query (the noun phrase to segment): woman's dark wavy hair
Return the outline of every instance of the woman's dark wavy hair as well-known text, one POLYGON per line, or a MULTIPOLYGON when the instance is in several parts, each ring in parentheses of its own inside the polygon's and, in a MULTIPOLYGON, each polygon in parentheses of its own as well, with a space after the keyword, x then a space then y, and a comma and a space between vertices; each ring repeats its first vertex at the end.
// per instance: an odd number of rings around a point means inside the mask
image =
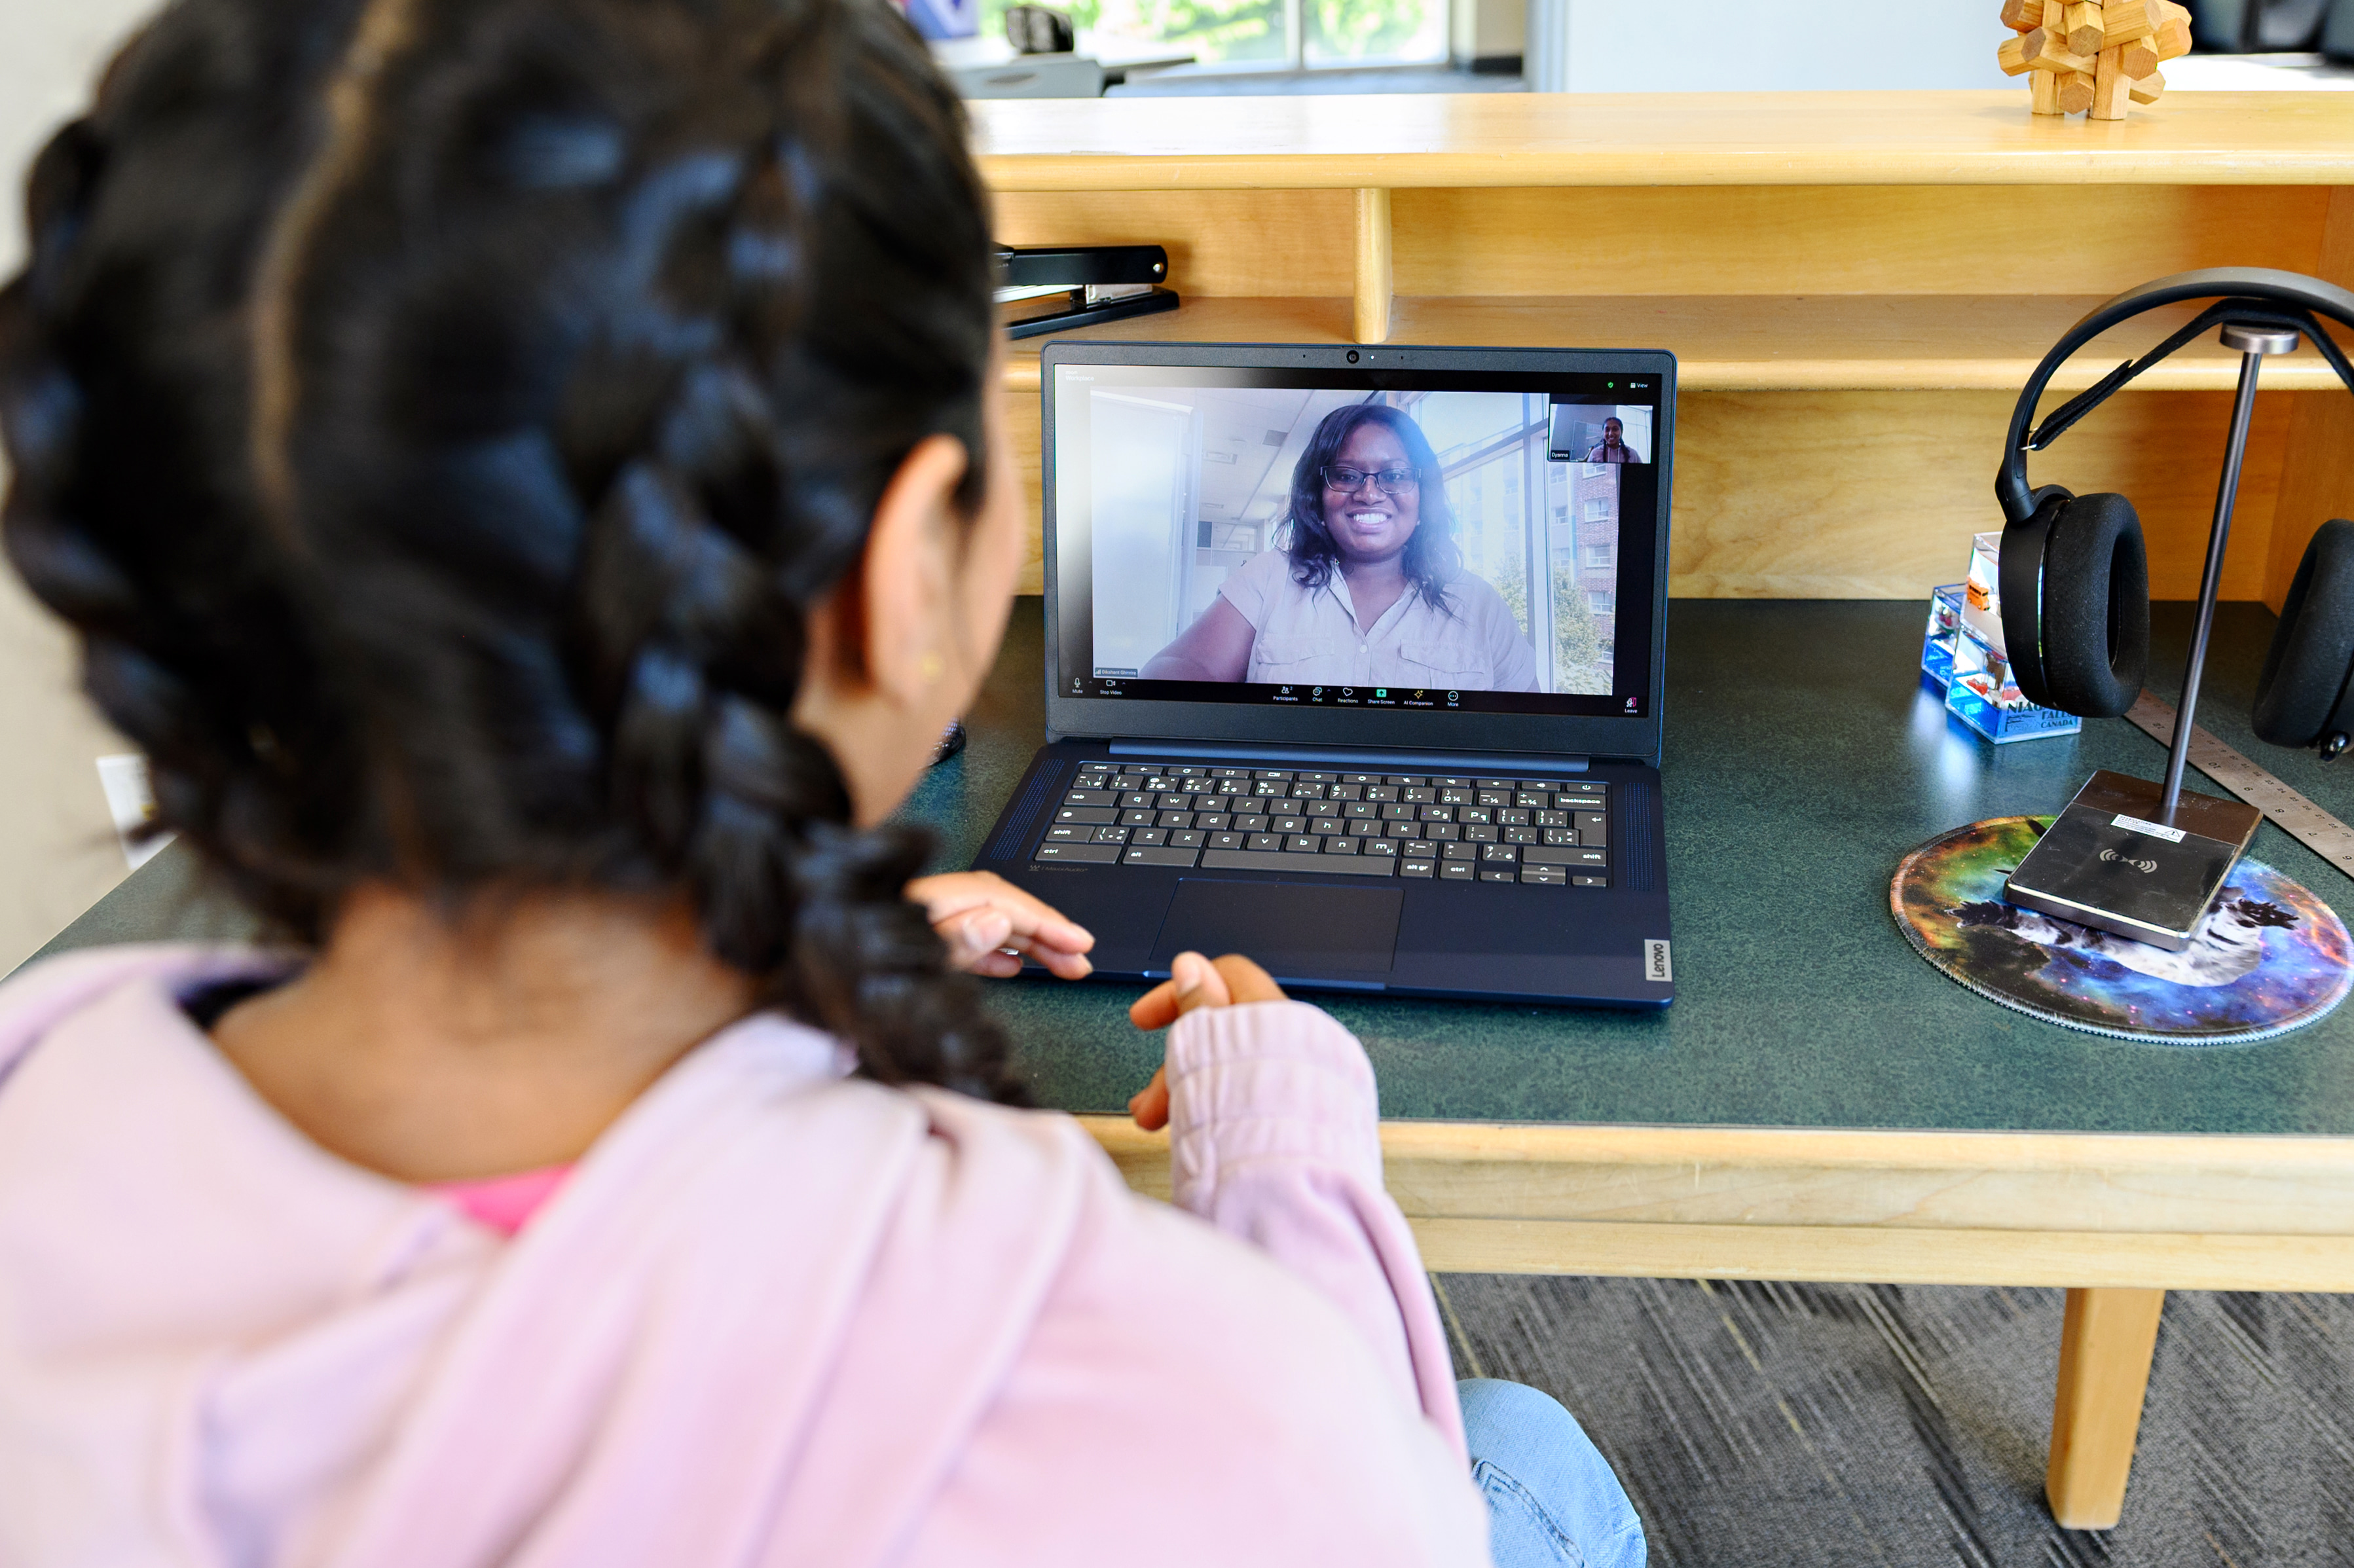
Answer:
POLYGON ((924 838, 900 827, 859 832, 833 757, 790 721, 811 609, 853 567, 888 477, 919 440, 945 431, 972 456, 959 499, 977 505, 993 313, 987 198, 966 153, 961 110, 886 0, 177 0, 113 61, 91 111, 48 143, 29 178, 30 261, 0 294, 0 425, 15 471, 4 514, 7 554, 35 593, 80 633, 87 691, 150 758, 162 825, 186 835, 245 900, 313 943, 349 889, 381 879, 457 907, 510 889, 586 887, 690 901, 712 952, 761 981, 765 1000, 855 1043, 868 1075, 1016 1098, 1002 1041, 903 887, 925 860, 924 838))
POLYGON ((1287 514, 1287 551, 1295 582, 1313 589, 1328 584, 1340 560, 1340 551, 1324 519, 1322 468, 1334 462, 1351 436, 1363 424, 1379 423, 1397 437, 1418 480, 1418 524, 1400 559, 1409 582, 1433 609, 1449 615, 1456 613, 1447 599, 1447 586, 1461 573, 1461 553, 1454 539, 1455 524, 1438 458, 1416 421, 1402 410, 1381 403, 1355 403, 1332 410, 1322 418, 1295 466, 1287 514))

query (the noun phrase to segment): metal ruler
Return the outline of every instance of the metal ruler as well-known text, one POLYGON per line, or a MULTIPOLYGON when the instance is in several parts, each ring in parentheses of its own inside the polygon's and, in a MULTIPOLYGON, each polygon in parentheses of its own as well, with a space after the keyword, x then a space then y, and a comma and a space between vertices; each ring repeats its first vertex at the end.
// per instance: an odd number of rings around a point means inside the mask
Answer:
MULTIPOLYGON (((2354 830, 2301 793, 2200 727, 2194 725, 2189 749, 2189 762, 2349 876, 2354 876, 2354 830)), ((2176 708, 2144 692, 2125 717, 2164 746, 2171 747, 2176 708)))

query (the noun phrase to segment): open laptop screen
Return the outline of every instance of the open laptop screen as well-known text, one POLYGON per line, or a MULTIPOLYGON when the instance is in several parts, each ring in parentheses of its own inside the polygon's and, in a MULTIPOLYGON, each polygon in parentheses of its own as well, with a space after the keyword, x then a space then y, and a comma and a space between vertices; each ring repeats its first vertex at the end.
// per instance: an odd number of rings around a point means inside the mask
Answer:
POLYGON ((1648 715, 1665 436, 1660 376, 1050 363, 1053 540, 1060 697, 1621 718, 1648 715))

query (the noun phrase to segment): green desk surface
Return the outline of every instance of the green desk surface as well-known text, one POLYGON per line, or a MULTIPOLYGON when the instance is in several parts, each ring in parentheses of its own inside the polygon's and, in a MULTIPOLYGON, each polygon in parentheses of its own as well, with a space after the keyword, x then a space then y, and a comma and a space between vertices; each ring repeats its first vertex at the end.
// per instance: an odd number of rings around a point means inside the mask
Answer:
MULTIPOLYGON (((1887 882, 1903 852, 1946 828, 1989 815, 2054 811, 2095 767, 2158 778, 2164 748, 2121 720, 2088 721, 2080 736, 1992 747, 1949 720, 1917 674, 1924 603, 1686 600, 1670 606, 1665 761, 1667 849, 1679 1000, 1662 1013, 1637 1014, 1340 997, 1323 1002, 1368 1045, 1389 1118, 1718 1125, 2354 1136, 2354 1006, 2295 1034, 2250 1047, 2165 1047, 2120 1043, 2043 1024, 1970 995, 1914 956, 1887 914, 1887 882)), ((1023 1068, 1042 1103, 1077 1111, 1116 1111, 1150 1076, 1160 1045, 1124 1021, 1137 987, 1021 980, 993 988, 1023 1068)), ((927 777, 907 808, 942 834, 941 865, 966 865, 1044 736, 1040 604, 1025 598, 970 723, 967 752, 927 777)), ((2205 726, 2340 816, 2354 819, 2354 768, 2261 745, 2246 716, 2273 620, 2259 605, 2223 605, 2199 715, 2205 726)), ((239 918, 196 890, 186 856, 167 851, 44 949, 172 935, 234 935, 239 918)), ((2252 851, 2343 908, 2354 883, 2267 823, 2252 851)), ((2151 688, 2170 700, 2177 692, 2190 606, 2158 606, 2151 688)))

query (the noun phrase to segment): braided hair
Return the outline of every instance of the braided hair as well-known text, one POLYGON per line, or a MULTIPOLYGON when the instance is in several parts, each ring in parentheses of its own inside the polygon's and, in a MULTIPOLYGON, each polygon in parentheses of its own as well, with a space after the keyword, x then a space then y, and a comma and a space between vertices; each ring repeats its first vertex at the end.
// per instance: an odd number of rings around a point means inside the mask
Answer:
POLYGON ((47 145, 28 182, 30 260, 0 293, 0 428, 14 471, 0 525, 15 568, 80 634, 88 693, 150 758, 162 826, 185 834, 242 899, 313 944, 355 885, 387 880, 456 906, 500 889, 578 887, 687 900, 713 954, 758 980, 766 1001, 854 1043, 867 1075, 1017 1099, 1002 1041, 903 886, 924 864, 928 841, 905 827, 859 831, 834 758, 790 720, 812 610, 853 567, 890 475, 920 440, 945 432, 971 456, 958 502, 977 508, 992 313, 986 196, 964 148, 961 110, 887 0, 176 0, 109 68, 92 110, 47 145))

